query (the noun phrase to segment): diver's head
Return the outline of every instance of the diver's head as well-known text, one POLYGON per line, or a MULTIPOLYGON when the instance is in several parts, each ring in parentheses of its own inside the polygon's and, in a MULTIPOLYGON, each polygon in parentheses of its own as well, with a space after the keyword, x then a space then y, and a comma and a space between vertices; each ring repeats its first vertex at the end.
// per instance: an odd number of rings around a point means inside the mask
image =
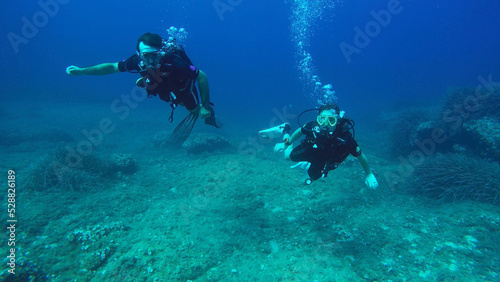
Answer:
POLYGON ((318 110, 318 115, 316 121, 319 125, 321 127, 330 131, 334 131, 337 125, 338 120, 340 117, 339 115, 340 111, 339 107, 335 104, 328 104, 321 106, 318 110))
POLYGON ((154 48, 161 49, 163 45, 163 39, 160 35, 151 33, 145 33, 139 37, 137 41, 136 48, 137 52, 140 52, 140 45, 141 41, 144 44, 154 48))
POLYGON ((149 33, 145 33, 138 38, 136 47, 137 53, 139 56, 142 64, 147 67, 151 68, 155 68, 159 67, 161 60, 162 54, 161 50, 163 45, 163 40, 160 35, 149 33))

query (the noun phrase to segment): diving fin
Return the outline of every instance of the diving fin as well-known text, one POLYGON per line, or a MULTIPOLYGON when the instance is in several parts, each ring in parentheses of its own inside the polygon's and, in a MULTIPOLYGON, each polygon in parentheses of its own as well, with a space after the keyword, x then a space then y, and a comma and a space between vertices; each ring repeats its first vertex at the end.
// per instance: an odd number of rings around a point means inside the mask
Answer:
POLYGON ((209 117, 205 119, 205 124, 213 126, 217 128, 223 127, 219 120, 219 122, 217 122, 214 111, 212 107, 209 107, 210 113, 210 117, 209 117))
POLYGON ((267 129, 259 131, 259 134, 262 138, 267 139, 272 139, 278 137, 278 136, 282 138, 283 134, 288 134, 289 130, 290 132, 291 127, 289 123, 283 123, 283 124, 267 129))
POLYGON ((169 143, 179 146, 183 144, 186 141, 190 134, 195 124, 198 117, 198 114, 189 113, 175 128, 171 134, 169 138, 169 143))

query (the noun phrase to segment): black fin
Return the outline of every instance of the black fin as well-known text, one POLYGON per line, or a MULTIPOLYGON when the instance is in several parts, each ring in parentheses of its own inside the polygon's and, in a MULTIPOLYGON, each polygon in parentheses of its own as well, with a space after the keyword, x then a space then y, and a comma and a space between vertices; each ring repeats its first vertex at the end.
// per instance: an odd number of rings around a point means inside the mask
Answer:
POLYGON ((198 118, 198 116, 199 115, 190 113, 176 126, 169 138, 169 143, 179 146, 183 144, 186 141, 190 134, 198 118))
POLYGON ((217 128, 219 128, 223 125, 221 124, 218 125, 216 120, 214 111, 212 107, 209 108, 211 114, 210 117, 206 118, 205 120, 205 124, 213 126, 217 128))

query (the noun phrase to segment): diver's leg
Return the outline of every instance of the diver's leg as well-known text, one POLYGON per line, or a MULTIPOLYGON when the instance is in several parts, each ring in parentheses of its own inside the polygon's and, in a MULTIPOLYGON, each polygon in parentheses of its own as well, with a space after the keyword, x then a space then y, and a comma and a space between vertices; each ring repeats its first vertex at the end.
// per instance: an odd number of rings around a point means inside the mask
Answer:
POLYGON ((291 168, 299 168, 303 170, 303 174, 302 181, 308 185, 322 176, 322 170, 325 164, 324 156, 322 156, 322 152, 315 149, 308 144, 300 144, 291 151, 289 155, 291 160, 298 163, 291 168))
POLYGON ((319 179, 322 175, 322 170, 324 167, 324 163, 318 162, 312 162, 308 168, 307 169, 307 174, 308 176, 311 180, 312 181, 319 179))
MULTIPOLYGON (((190 113, 194 115, 198 115, 199 114, 200 106, 198 105, 192 109, 188 109, 186 106, 186 108, 190 113)), ((183 105, 182 103, 181 105, 183 105)))
MULTIPOLYGON (((303 170, 303 175, 302 179, 306 184, 309 177, 307 174, 310 165, 309 160, 310 162, 309 158, 310 154, 308 153, 310 150, 310 146, 305 146, 304 144, 300 144, 291 150, 285 150, 285 158, 289 159, 295 162, 298 162, 294 165, 290 167, 293 168, 298 168, 303 170)), ((309 184, 313 181, 309 181, 309 183, 307 184, 309 184)), ((291 147, 290 145, 287 149, 291 147)))
POLYGON ((195 88, 190 91, 189 89, 178 93, 176 93, 177 97, 177 99, 181 101, 178 105, 184 106, 191 114, 195 115, 199 115, 200 108, 200 104, 197 93, 196 88, 195 88))
POLYGON ((290 155, 293 149, 292 146, 288 146, 284 151, 284 159, 287 160, 291 160, 291 159, 290 155))
MULTIPOLYGON (((309 159, 310 153, 309 155, 310 147, 303 144, 299 144, 299 145, 290 150, 289 151, 288 155, 285 154, 285 156, 294 162, 303 162, 303 161, 307 162, 311 161, 309 159)), ((287 149, 291 147, 290 145, 287 149)), ((286 149, 285 152, 287 151, 286 149)))

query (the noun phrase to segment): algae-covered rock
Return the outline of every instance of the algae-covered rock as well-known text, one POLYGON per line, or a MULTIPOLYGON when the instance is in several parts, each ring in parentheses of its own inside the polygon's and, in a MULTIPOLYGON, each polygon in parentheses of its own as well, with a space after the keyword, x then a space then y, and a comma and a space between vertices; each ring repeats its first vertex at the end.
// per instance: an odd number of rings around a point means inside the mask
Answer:
POLYGON ((108 158, 103 158, 92 155, 76 155, 64 149, 59 149, 51 155, 47 155, 32 162, 24 179, 23 187, 28 190, 43 191, 90 191, 95 192, 105 188, 107 182, 115 178, 118 173, 129 174, 134 174, 137 170, 137 164, 130 154, 116 154, 108 158))
POLYGON ((204 152, 213 152, 219 150, 223 150, 228 149, 232 147, 231 143, 224 137, 219 135, 203 135, 199 134, 201 135, 196 135, 189 138, 182 146, 188 153, 193 154, 200 154, 204 152))
POLYGON ((470 148, 477 152, 482 156, 488 158, 493 158, 500 161, 500 122, 493 118, 488 117, 484 117, 478 120, 474 120, 464 123, 463 127, 464 129, 463 135, 463 139, 467 144, 463 144, 470 148))
POLYGON ((166 147, 170 145, 169 140, 170 135, 169 133, 165 131, 160 131, 162 132, 159 132, 153 137, 152 142, 155 147, 159 147, 160 148, 166 147))
POLYGON ((131 154, 114 154, 111 158, 111 160, 116 166, 117 171, 126 174, 133 174, 138 171, 138 166, 136 161, 132 156, 131 154))

